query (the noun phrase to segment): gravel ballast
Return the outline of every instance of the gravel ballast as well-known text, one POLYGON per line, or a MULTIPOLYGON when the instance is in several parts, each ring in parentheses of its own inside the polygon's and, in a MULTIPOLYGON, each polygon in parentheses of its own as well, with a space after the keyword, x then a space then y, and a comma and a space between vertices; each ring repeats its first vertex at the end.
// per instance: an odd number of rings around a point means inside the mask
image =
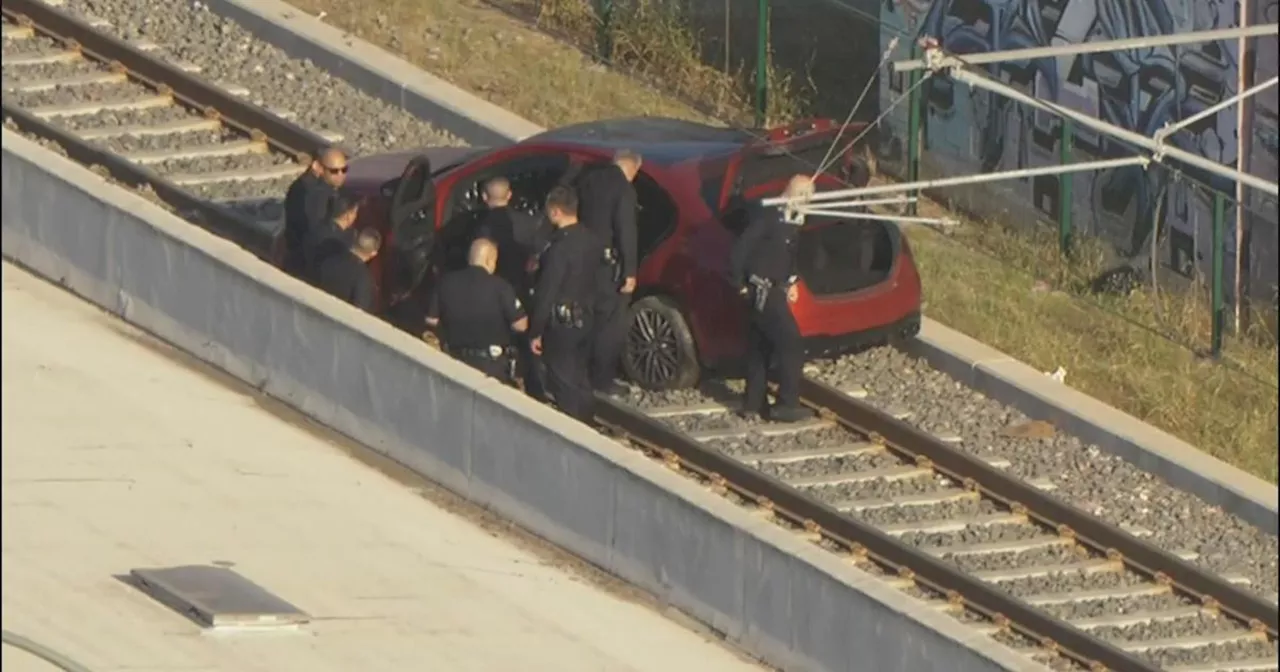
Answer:
MULTIPOLYGON (((198 76, 279 114, 316 133, 342 139, 338 142, 355 156, 436 145, 460 145, 466 143, 413 116, 362 93, 345 82, 254 37, 239 26, 216 15, 199 3, 163 0, 68 0, 59 8, 81 18, 101 19, 111 24, 99 28, 135 45, 159 45, 147 52, 176 66, 198 69, 198 76)), ((230 203, 256 219, 279 221, 280 201, 287 186, 301 169, 290 154, 248 152, 221 156, 183 157, 149 164, 164 177, 234 174, 234 178, 190 184, 187 189, 210 201, 230 203)), ((5 84, 17 86, 5 99, 27 109, 101 102, 143 101, 156 93, 134 82, 101 82, 49 87, 42 83, 107 72, 105 65, 82 60, 23 65, 5 60, 5 84)), ((201 130, 147 135, 112 135, 91 141, 112 152, 149 153, 210 148, 247 139, 233 131, 201 130)), ((54 117, 52 122, 77 132, 128 127, 151 126, 201 119, 201 112, 174 105, 136 109, 105 110, 91 114, 54 117)), ((57 42, 38 35, 27 39, 5 40, 5 55, 57 53, 65 48, 57 42)))
MULTIPOLYGON (((866 392, 866 401, 986 459, 1007 459, 1009 472, 1027 479, 1052 480, 1057 496, 1109 522, 1150 531, 1149 541, 1170 551, 1199 553, 1193 561, 1215 572, 1246 576, 1249 588, 1271 598, 1277 590, 1277 539, 1073 437, 1016 438, 1003 432, 1029 421, 1023 414, 992 401, 896 350, 881 348, 854 356, 810 365, 810 374, 845 389, 858 388, 866 392)), ((130 41, 145 39, 162 45, 157 53, 177 63, 198 63, 206 80, 248 89, 250 99, 272 110, 292 112, 297 123, 314 131, 338 134, 355 155, 464 142, 363 94, 305 62, 297 61, 195 3, 154 0, 67 0, 65 10, 110 21, 109 31, 130 41)), ((759 432, 768 425, 727 414, 669 417, 662 421, 682 431, 742 430, 746 436, 712 440, 707 444, 730 454, 753 456, 851 444, 860 439, 838 429, 768 436, 759 432)), ((808 492, 832 504, 908 495, 939 493, 956 485, 940 477, 811 485, 808 492)), ((892 468, 899 463, 891 455, 867 454, 798 461, 759 461, 760 469, 783 480, 892 468)), ((1140 584, 1143 579, 1127 572, 1097 572, 1001 581, 999 586, 1017 595, 1030 596, 1140 584)), ((1071 548, 1050 547, 1008 553, 961 555, 945 560, 974 573, 1083 561, 1071 548)), ((1047 532, 1029 524, 980 526, 959 532, 908 533, 900 538, 922 548, 1036 539, 1047 532)), ((880 526, 997 513, 987 501, 961 501, 896 509, 876 508, 849 514, 880 526)), ((1116 640, 1151 640, 1232 630, 1219 619, 1197 618, 1098 629, 1095 633, 1116 640)), ((1160 649, 1140 654, 1164 665, 1275 655, 1275 642, 1234 643, 1190 649, 1160 649)), ((213 200, 253 200, 252 209, 264 218, 278 215, 277 199, 287 181, 276 178, 245 184, 239 182, 193 187, 193 191, 213 200)), ((195 173, 278 166, 280 156, 253 155, 180 159, 157 164, 162 173, 195 173)), ((103 143, 117 151, 153 151, 230 141, 218 132, 115 139, 103 143)), ((120 99, 118 86, 95 84, 21 94, 24 105, 62 105, 92 99, 120 99)), ((626 401, 645 407, 671 407, 733 399, 721 390, 711 396, 700 392, 632 393, 626 401)), ((173 113, 165 107, 154 110, 95 114, 110 123, 151 123, 173 113)), ((29 70, 23 80, 80 73, 80 64, 29 70)), ((1106 601, 1053 607, 1078 619, 1106 601)), ((1114 600, 1118 608, 1131 612, 1136 604, 1171 604, 1162 598, 1114 600)), ((68 126, 96 129, 78 116, 68 126)))
POLYGON ((103 29, 127 41, 149 40, 161 46, 154 53, 176 63, 199 65, 201 77, 218 85, 243 87, 250 92, 248 99, 271 110, 292 112, 296 123, 314 132, 335 132, 343 135, 342 145, 359 155, 433 145, 460 145, 466 143, 401 110, 389 106, 308 62, 292 58, 282 50, 258 39, 242 27, 211 12, 203 3, 180 0, 66 0, 61 9, 76 14, 104 19, 112 25, 103 29))

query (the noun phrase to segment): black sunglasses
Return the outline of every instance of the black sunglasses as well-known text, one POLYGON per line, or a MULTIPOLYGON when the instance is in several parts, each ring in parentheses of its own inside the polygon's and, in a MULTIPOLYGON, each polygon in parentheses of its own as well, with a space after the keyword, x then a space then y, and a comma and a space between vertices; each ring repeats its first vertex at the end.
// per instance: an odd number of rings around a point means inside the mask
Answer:
POLYGON ((332 167, 324 166, 323 168, 327 173, 336 175, 339 174, 345 174, 349 171, 347 166, 337 167, 332 167))

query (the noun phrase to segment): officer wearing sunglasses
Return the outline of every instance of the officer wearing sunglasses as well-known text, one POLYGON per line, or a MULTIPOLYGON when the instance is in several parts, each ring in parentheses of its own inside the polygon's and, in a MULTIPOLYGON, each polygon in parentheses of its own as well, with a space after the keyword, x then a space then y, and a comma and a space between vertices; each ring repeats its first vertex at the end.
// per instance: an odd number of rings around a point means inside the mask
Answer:
POLYGON ((346 153, 335 147, 329 147, 318 153, 306 171, 293 182, 286 193, 284 205, 285 214, 283 264, 283 269, 296 277, 308 279, 313 269, 308 268, 306 251, 316 234, 328 228, 335 215, 334 209, 339 191, 345 182, 348 168, 346 153))

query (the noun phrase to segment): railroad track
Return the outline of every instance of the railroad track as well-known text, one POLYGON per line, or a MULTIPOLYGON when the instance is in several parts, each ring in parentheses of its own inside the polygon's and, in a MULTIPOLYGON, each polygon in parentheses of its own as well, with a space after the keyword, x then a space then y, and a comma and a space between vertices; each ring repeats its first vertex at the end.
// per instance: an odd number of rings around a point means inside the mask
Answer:
POLYGON ((1008 461, 975 457, 815 379, 804 380, 803 402, 818 413, 812 421, 774 426, 745 420, 733 413, 734 402, 640 409, 614 399, 600 399, 597 418, 626 440, 742 504, 752 506, 834 552, 848 554, 857 564, 1055 670, 1106 669, 1115 671, 1238 672, 1277 670, 1277 605, 1237 586, 1247 579, 1216 576, 1188 563, 1190 553, 1177 558, 1140 540, 1141 530, 1122 530, 1047 495, 1048 483, 1027 483, 1002 473, 1008 461))
MULTIPOLYGON (((1197 672, 1276 669, 1276 607, 1049 498, 1035 488, 1000 474, 1001 462, 976 460, 810 380, 805 399, 825 413, 815 422, 789 427, 752 428, 721 407, 656 409, 646 416, 607 400, 601 403, 600 418, 646 449, 748 505, 758 506, 834 551, 853 554, 860 564, 1038 659, 1063 668, 1099 663, 1114 671, 1160 669, 1197 672)), ((101 168, 117 182, 148 192, 183 215, 262 255, 274 229, 217 202, 278 197, 315 149, 339 138, 318 136, 238 97, 239 92, 202 81, 194 65, 170 65, 152 56, 156 45, 125 43, 36 0, 4 0, 4 111, 7 124, 58 145, 74 160, 101 168)))
POLYGON ((264 257, 270 253, 279 222, 251 217, 236 205, 253 206, 265 199, 280 197, 318 149, 341 138, 319 136, 241 98, 245 92, 214 85, 200 78, 198 65, 168 63, 152 55, 158 45, 127 43, 39 0, 3 0, 3 108, 6 125, 56 145, 75 161, 103 170, 111 179, 154 197, 184 217, 264 257))

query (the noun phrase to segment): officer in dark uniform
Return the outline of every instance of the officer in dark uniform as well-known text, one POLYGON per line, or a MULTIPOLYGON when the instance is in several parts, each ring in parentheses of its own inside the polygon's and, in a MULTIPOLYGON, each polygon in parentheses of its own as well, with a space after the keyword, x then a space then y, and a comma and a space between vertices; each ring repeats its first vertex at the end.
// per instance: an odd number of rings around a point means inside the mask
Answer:
POLYGON ((359 211, 359 201, 337 194, 331 200, 330 217, 310 229, 304 241, 302 258, 304 273, 301 278, 312 283, 318 282, 319 265, 323 256, 336 249, 349 249, 355 239, 357 232, 354 227, 359 211))
POLYGON ((367 263, 378 254, 381 246, 381 235, 374 229, 362 229, 350 244, 342 238, 330 238, 319 245, 317 252, 316 284, 321 289, 367 312, 373 313, 377 306, 375 283, 367 263))
MULTIPOLYGON (((476 238, 488 239, 497 244, 497 264, 495 274, 509 284, 521 301, 528 303, 534 277, 531 268, 531 263, 538 252, 537 246, 541 232, 540 219, 509 206, 512 196, 510 182, 504 177, 494 177, 484 184, 482 197, 487 209, 481 218, 476 229, 476 238)), ((526 332, 517 336, 516 350, 517 376, 523 380, 525 393, 540 401, 546 401, 543 371, 529 346, 529 340, 526 332)))
POLYGON ((339 149, 331 147, 321 151, 312 162, 306 171, 291 184, 286 193, 284 201, 285 219, 283 237, 283 269, 296 277, 305 277, 315 269, 306 267, 305 248, 314 231, 327 226, 334 216, 333 206, 347 175, 347 156, 339 149))
MULTIPOLYGON (((730 271, 732 279, 740 285, 743 294, 749 301, 747 328, 746 390, 741 411, 746 416, 765 415, 772 421, 797 422, 812 415, 799 404, 799 387, 803 374, 803 342, 789 304, 797 299, 795 259, 799 228, 785 220, 781 210, 756 205, 751 208, 748 225, 731 250, 730 271), (775 360, 777 365, 778 396, 775 405, 765 412, 769 367, 775 360)), ((808 177, 797 176, 791 180, 784 195, 790 199, 813 189, 808 177)))
POLYGON ((594 389, 610 394, 617 394, 623 391, 614 379, 629 325, 627 319, 630 300, 636 286, 637 259, 637 198, 633 183, 642 163, 641 155, 629 150, 619 150, 611 164, 589 168, 577 180, 580 221, 598 237, 604 247, 601 264, 598 270, 598 288, 590 368, 590 380, 594 389))
POLYGON ((538 281, 534 291, 529 333, 533 351, 542 357, 546 370, 548 391, 563 412, 583 422, 591 422, 594 399, 586 369, 590 348, 591 311, 596 292, 596 283, 601 246, 596 237, 577 222, 578 199, 573 189, 558 185, 550 191, 546 203, 546 214, 557 230, 549 247, 542 257, 538 281))
POLYGON ((470 246, 467 268, 451 272, 442 277, 436 288, 427 312, 427 324, 439 329, 441 345, 448 354, 505 383, 514 385, 515 353, 511 332, 525 332, 529 325, 522 303, 509 283, 493 273, 500 262, 499 248, 493 241, 479 237, 470 246))

